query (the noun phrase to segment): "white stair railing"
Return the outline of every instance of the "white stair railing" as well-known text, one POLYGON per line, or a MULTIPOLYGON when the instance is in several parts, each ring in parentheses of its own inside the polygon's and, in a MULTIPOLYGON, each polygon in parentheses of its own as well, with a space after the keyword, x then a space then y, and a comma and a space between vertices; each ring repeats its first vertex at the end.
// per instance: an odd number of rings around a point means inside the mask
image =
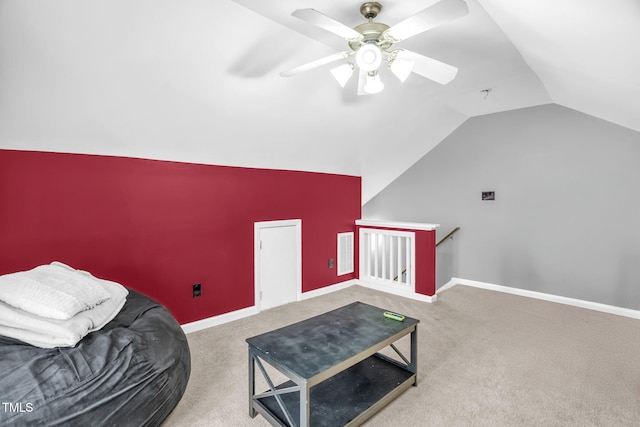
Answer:
POLYGON ((413 232, 367 228, 360 228, 359 236, 360 258, 360 280, 378 285, 390 286, 394 288, 415 291, 415 233, 413 232))

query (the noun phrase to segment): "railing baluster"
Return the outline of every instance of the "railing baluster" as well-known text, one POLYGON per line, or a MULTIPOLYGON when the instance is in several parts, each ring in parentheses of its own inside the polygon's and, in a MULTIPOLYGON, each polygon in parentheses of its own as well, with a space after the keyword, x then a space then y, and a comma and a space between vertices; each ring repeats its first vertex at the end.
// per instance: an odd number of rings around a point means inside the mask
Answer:
POLYGON ((406 239, 406 255, 405 259, 406 265, 405 270, 406 272, 405 283, 409 283, 411 282, 410 278, 412 277, 411 274, 411 270, 413 267, 410 262, 411 258, 411 245, 409 239, 406 239))
POLYGON ((394 241, 396 240, 396 236, 391 235, 390 237, 389 235, 389 241, 390 245, 388 255, 389 256, 388 260, 389 264, 389 278, 391 281, 395 277, 394 264, 393 260, 394 256, 394 241))
POLYGON ((361 243, 360 250, 364 252, 360 256, 362 263, 360 271, 362 279, 392 286, 413 287, 412 266, 412 260, 415 233, 389 230, 367 229, 361 229, 361 243))
POLYGON ((383 280, 387 279, 386 257, 386 253, 388 249, 387 246, 387 236, 385 235, 381 235, 382 244, 381 247, 381 255, 380 253, 381 259, 381 277, 383 280))
POLYGON ((368 235, 369 239, 369 247, 368 245, 369 251, 368 257, 369 259, 369 265, 368 276, 370 277, 374 277, 375 273, 373 269, 375 268, 375 244, 374 240, 375 236, 373 234, 369 233, 368 235))
POLYGON ((369 245, 369 233, 361 233, 360 238, 361 242, 360 243, 360 259, 362 264, 361 269, 365 276, 369 276, 370 254, 369 245))
POLYGON ((402 284, 402 244, 404 240, 404 238, 400 236, 397 236, 397 257, 396 261, 397 265, 397 281, 402 284))
POLYGON ((380 255, 378 254, 378 250, 380 247, 380 238, 379 240, 380 235, 378 234, 372 234, 373 240, 375 241, 375 245, 373 247, 374 252, 373 261, 374 268, 373 269, 373 277, 378 277, 378 266, 379 268, 378 258, 380 255))

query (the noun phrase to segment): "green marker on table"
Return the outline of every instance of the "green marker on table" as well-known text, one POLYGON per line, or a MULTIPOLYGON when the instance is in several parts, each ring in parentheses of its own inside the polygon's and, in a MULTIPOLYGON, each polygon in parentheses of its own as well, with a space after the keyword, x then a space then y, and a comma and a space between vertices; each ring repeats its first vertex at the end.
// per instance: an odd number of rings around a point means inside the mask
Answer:
POLYGON ((383 312, 383 316, 393 320, 399 321, 403 321, 405 318, 405 316, 400 314, 388 311, 383 312))

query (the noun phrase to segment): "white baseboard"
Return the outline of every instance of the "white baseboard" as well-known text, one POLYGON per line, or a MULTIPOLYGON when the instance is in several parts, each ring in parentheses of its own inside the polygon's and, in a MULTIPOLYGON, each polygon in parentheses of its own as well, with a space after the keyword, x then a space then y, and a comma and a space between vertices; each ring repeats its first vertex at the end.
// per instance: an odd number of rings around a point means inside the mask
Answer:
MULTIPOLYGON (((300 294, 300 300, 304 300, 323 295, 344 289, 354 285, 359 285, 364 287, 373 289, 416 300, 432 303, 437 300, 437 295, 429 296, 400 290, 396 290, 386 287, 359 281, 357 279, 353 279, 300 294)), ((187 334, 220 325, 254 315, 260 313, 256 306, 253 306, 231 312, 188 323, 181 325, 183 331, 187 334)))
POLYGON ((457 280, 461 280, 463 279, 452 278, 451 280, 441 287, 436 290, 436 294, 440 293, 448 289, 449 289, 459 283, 457 280))
POLYGON ((347 288, 357 283, 356 279, 352 279, 332 285, 306 292, 301 294, 300 300, 304 300, 315 297, 323 295, 347 288))
MULTIPOLYGON (((463 285, 517 295, 583 308, 631 318, 640 319, 640 311, 593 302, 527 290, 466 279, 458 278, 452 278, 449 282, 438 289, 436 295, 429 296, 391 288, 353 279, 318 289, 302 293, 300 299, 304 300, 344 289, 354 285, 358 285, 368 288, 420 301, 432 303, 437 300, 437 295, 457 285, 463 285)), ((251 316, 259 313, 257 307, 253 306, 181 325, 183 331, 187 334, 251 316)))
POLYGON ((430 296, 413 292, 400 289, 395 289, 389 286, 379 285, 375 283, 367 282, 363 281, 359 281, 355 283, 363 287, 372 289, 415 300, 432 303, 437 300, 437 295, 430 296))
POLYGON ((230 312, 215 316, 181 325, 183 331, 187 334, 205 329, 247 317, 258 314, 258 309, 254 306, 230 312))
MULTIPOLYGON (((187 334, 220 325, 254 315, 259 313, 258 307, 254 306, 246 308, 196 321, 181 325, 183 331, 187 334)), ((347 288, 357 283, 358 282, 354 279, 339 283, 322 288, 306 292, 300 294, 300 300, 303 300, 326 294, 347 288)))
POLYGON ((438 294, 458 284, 501 292, 553 302, 578 307, 607 313, 636 319, 640 319, 640 311, 593 302, 533 291, 499 285, 460 278, 452 278, 449 282, 437 290, 438 294))

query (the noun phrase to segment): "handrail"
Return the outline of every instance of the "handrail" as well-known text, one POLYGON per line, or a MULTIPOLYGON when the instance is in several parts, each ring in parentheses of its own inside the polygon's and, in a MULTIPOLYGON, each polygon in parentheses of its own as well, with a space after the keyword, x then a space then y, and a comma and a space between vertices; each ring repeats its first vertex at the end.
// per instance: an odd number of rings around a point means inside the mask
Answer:
POLYGON ((460 227, 456 227, 451 231, 444 237, 435 245, 437 247, 446 240, 451 237, 458 231, 460 230, 460 227))
MULTIPOLYGON (((451 238, 456 232, 460 230, 460 227, 456 227, 451 231, 444 237, 435 245, 437 247, 442 243, 449 238, 451 238)), ((394 276, 396 277, 392 280, 394 281, 398 281, 399 276, 394 276)), ((401 273, 400 275, 405 274, 406 272, 406 267, 401 273)))

